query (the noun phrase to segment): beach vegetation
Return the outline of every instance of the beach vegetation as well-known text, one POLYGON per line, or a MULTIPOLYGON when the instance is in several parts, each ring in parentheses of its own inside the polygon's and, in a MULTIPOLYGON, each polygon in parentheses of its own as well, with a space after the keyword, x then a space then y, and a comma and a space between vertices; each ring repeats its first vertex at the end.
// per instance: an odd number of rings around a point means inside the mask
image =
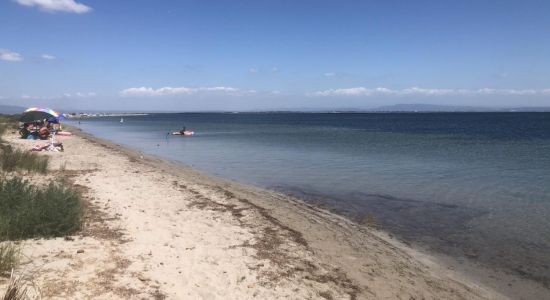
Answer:
POLYGON ((9 272, 18 265, 20 256, 20 249, 18 245, 14 243, 10 242, 0 242, 0 276, 1 276, 9 272))
POLYGON ((8 128, 8 124, 2 123, 0 123, 0 139, 1 137, 4 133, 5 133, 8 128))
POLYGON ((41 156, 31 152, 17 149, 13 149, 10 145, 0 145, 0 165, 3 171, 8 172, 19 170, 31 171, 32 172, 46 173, 48 168, 49 160, 49 156, 41 156))
POLYGON ((10 280, 3 297, 0 299, 5 300, 20 300, 35 299, 39 299, 39 297, 30 298, 28 294, 28 284, 23 276, 14 276, 13 272, 12 272, 10 280))
POLYGON ((31 185, 28 181, 16 176, 12 178, 0 178, 0 241, 11 240, 16 240, 39 237, 56 237, 70 234, 80 229, 83 215, 83 208, 79 193, 74 189, 58 183, 50 183, 46 186, 41 188, 31 185))
POLYGON ((18 115, 0 115, 0 166, 2 171, 9 172, 20 170, 43 173, 46 173, 49 162, 49 157, 45 156, 41 156, 31 152, 15 149, 9 145, 2 143, 2 136, 8 129, 17 128, 17 123, 18 115))
POLYGON ((21 115, 15 114, 12 115, 0 114, 0 123, 9 123, 14 124, 18 122, 21 115))
POLYGON ((4 115, 0 114, 0 137, 4 134, 6 130, 11 129, 17 129, 18 127, 18 120, 20 116, 21 115, 4 115))

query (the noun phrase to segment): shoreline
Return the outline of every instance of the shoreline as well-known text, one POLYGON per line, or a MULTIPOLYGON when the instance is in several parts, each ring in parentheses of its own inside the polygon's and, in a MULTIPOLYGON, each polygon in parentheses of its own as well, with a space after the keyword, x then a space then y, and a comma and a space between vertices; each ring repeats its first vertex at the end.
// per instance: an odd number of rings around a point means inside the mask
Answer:
MULTIPOLYGON (((191 295, 164 275, 180 265, 193 266, 193 261, 179 256, 205 244, 215 249, 224 243, 230 243, 219 252, 202 258, 209 264, 197 269, 207 272, 221 268, 233 276, 245 276, 244 280, 222 283, 218 295, 199 286, 192 287, 193 295, 203 297, 209 293, 215 298, 222 295, 248 298, 259 296, 278 298, 290 295, 297 298, 358 299, 396 298, 404 296, 435 298, 498 299, 507 298, 492 289, 475 283, 479 278, 449 269, 460 269, 442 263, 443 259, 416 250, 390 237, 387 233, 358 225, 345 218, 297 199, 272 191, 245 185, 202 173, 187 166, 143 153, 91 135, 72 127, 75 136, 61 139, 66 145, 67 152, 49 154, 55 162, 76 176, 72 180, 86 192, 88 201, 93 201, 95 213, 107 215, 99 224, 89 223, 83 231, 93 229, 115 237, 114 249, 121 266, 115 265, 115 269, 134 270, 119 281, 126 293, 136 293, 140 284, 153 282, 144 290, 171 298, 191 295), (205 242, 205 237, 192 234, 175 233, 180 225, 194 226, 206 220, 207 226, 202 230, 212 233, 212 240, 205 242), (171 264, 159 261, 142 247, 160 247, 160 242, 151 242, 159 235, 170 235, 165 240, 159 258, 171 264), (121 179, 120 189, 127 184, 134 189, 143 188, 140 193, 113 190, 111 180, 121 179), (157 194, 144 195, 142 191, 149 191, 158 187, 172 199, 167 201, 157 194), (183 237, 196 245, 181 248, 170 240, 183 237), (90 151, 90 155, 75 153, 72 160, 63 157, 77 147, 90 151), (228 230, 229 241, 206 227, 228 230), (243 261, 247 271, 235 270, 235 263, 243 261), (143 217, 151 222, 143 232, 143 217), (195 222, 180 220, 183 213, 195 222), (142 202, 148 199, 161 207, 142 202), (106 166, 102 160, 118 163, 106 166), (134 199, 130 204, 120 197, 134 199), (167 220, 165 228, 158 223, 167 220), (155 214, 149 213, 147 209, 154 210, 155 214), (245 288, 238 287, 246 282, 245 288), (107 206, 111 209, 100 209, 107 206)), ((49 251, 61 242, 55 240, 42 242, 49 245, 49 251)), ((187 276, 186 281, 193 281, 192 276, 187 276)), ((120 293, 111 295, 124 298, 120 293)), ((26 145, 22 140, 18 145, 26 145)))

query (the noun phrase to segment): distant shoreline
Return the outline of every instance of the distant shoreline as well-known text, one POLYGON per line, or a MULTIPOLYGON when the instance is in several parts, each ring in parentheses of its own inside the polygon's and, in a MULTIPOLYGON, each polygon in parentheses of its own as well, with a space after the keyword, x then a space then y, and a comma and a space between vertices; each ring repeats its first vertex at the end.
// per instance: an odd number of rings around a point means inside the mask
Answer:
POLYGON ((508 114, 550 113, 550 107, 548 110, 534 111, 497 110, 483 111, 405 111, 385 111, 381 110, 377 111, 300 111, 221 111, 185 111, 163 112, 152 112, 134 113, 130 112, 126 113, 85 113, 85 116, 80 117, 76 116, 69 116, 68 119, 84 119, 91 118, 114 117, 143 116, 155 114, 480 114, 485 113, 508 114))
POLYGON ((67 114, 63 114, 69 119, 84 119, 93 118, 112 117, 119 117, 140 116, 144 116, 150 114, 148 113, 77 113, 71 113, 67 114))

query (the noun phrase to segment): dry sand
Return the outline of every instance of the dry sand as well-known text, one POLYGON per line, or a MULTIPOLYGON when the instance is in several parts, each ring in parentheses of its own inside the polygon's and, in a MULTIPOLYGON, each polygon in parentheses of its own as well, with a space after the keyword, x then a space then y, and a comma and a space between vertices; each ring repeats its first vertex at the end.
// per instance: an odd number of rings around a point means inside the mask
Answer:
MULTIPOLYGON (((88 206, 83 230, 68 238, 27 240, 23 244, 25 261, 17 272, 31 274, 43 298, 94 299, 340 299, 505 299, 505 297, 440 264, 432 257, 421 253, 391 238, 382 231, 355 224, 342 217, 280 194, 209 176, 184 166, 142 154, 79 132, 78 136, 58 137, 65 145, 65 152, 41 153, 51 157, 49 181, 55 177, 64 177, 80 189, 88 206)), ((3 138, 14 145, 27 149, 38 142, 21 140, 12 134, 3 138)), ((6 284, 0 280, 0 294, 6 284)))

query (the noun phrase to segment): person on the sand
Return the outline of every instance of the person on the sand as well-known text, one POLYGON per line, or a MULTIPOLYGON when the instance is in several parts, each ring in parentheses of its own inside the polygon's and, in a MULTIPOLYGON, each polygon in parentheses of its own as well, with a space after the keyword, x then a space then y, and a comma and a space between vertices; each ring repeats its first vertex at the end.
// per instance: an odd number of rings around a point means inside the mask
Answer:
POLYGON ((50 134, 50 130, 46 127, 43 127, 39 129, 38 134, 39 138, 44 140, 48 138, 50 134))

